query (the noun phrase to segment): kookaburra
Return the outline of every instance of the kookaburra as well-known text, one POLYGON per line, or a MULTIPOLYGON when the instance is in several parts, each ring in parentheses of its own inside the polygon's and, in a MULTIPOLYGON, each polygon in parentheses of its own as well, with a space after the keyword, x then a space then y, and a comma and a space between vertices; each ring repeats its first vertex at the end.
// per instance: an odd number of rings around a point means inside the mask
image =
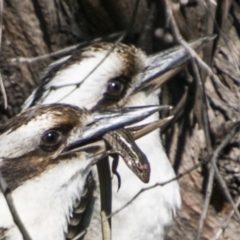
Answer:
MULTIPOLYGON (((92 163, 96 160, 100 159, 106 150, 103 145, 99 145, 97 140, 101 139, 103 135, 110 131, 133 123, 142 119, 159 110, 158 106, 147 107, 143 108, 125 108, 118 111, 92 112, 77 107, 64 104, 52 104, 50 105, 40 106, 29 109, 9 120, 5 126, 0 129, 0 172, 12 193, 14 204, 21 219, 32 240, 65 240, 68 229, 69 220, 72 214, 73 207, 82 194, 86 178, 90 172, 92 163), (78 150, 80 146, 84 146, 84 150, 78 150)), ((19 230, 14 223, 13 218, 10 212, 3 194, 0 189, 0 240, 21 240, 23 238, 19 230)))
MULTIPOLYGON (((50 65, 44 74, 40 85, 31 95, 24 104, 23 109, 36 105, 55 103, 64 103, 93 110, 110 109, 120 109, 124 107, 154 105, 159 103, 159 85, 180 70, 190 57, 186 49, 182 47, 173 48, 164 52, 149 56, 145 55, 140 49, 122 44, 116 45, 109 43, 98 43, 76 51, 73 55, 65 57, 50 65)), ((136 239, 140 240, 163 239, 165 230, 172 222, 177 210, 181 205, 180 193, 178 183, 174 181, 162 187, 154 188, 143 193, 126 208, 112 218, 112 240, 131 240, 136 239)), ((158 129, 137 141, 138 146, 146 154, 151 166, 151 174, 149 183, 145 184, 133 175, 123 162, 119 162, 118 171, 121 176, 122 182, 121 189, 117 192, 118 183, 114 177, 113 182, 113 211, 118 209, 131 199, 138 191, 148 186, 174 178, 175 174, 161 143, 158 129)), ((97 198, 94 208, 93 217, 87 234, 84 239, 101 239, 100 216, 100 205, 97 198)), ((191 44, 194 49, 202 46, 209 38, 203 38, 191 44)), ((160 119, 157 113, 144 120, 141 124, 160 119)))

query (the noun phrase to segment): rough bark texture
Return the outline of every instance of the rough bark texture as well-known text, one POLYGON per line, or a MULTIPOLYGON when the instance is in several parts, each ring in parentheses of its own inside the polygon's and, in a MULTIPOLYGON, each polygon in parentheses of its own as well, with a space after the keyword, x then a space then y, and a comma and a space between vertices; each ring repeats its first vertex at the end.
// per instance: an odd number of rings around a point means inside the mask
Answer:
MULTIPOLYGON (((207 108, 203 108, 203 98, 198 84, 190 66, 173 79, 163 86, 162 97, 162 102, 176 106, 180 101, 182 104, 174 122, 166 130, 164 136, 167 152, 177 172, 183 172, 197 163, 207 155, 207 148, 210 144, 214 150, 226 135, 233 124, 239 121, 239 77, 240 43, 239 39, 240 29, 240 5, 238 0, 218 0, 216 5, 211 0, 190 0, 188 1, 172 1, 172 7, 178 27, 183 37, 188 41, 210 34, 217 33, 218 36, 214 42, 206 46, 202 53, 203 59, 219 77, 220 81, 212 78, 200 67, 200 72, 204 85, 207 98, 207 108), (206 144, 203 128, 204 124, 203 117, 205 110, 209 120, 210 143, 206 144), (181 2, 187 2, 184 6, 181 2)), ((3 97, 0 98, 0 123, 3 123, 20 111, 22 104, 30 93, 39 82, 41 72, 54 58, 30 63, 22 63, 18 61, 12 61, 13 58, 22 57, 30 58, 47 54, 71 45, 129 28, 136 1, 122 0, 88 0, 84 1, 70 0, 4 0, 2 42, 0 60, 0 68, 8 98, 8 110, 4 109, 3 97)), ((141 47, 148 53, 159 51, 173 45, 174 43, 164 5, 161 1, 153 1, 141 0, 138 9, 133 26, 124 41, 141 47)), ((180 179, 183 207, 179 212, 174 226, 169 229, 167 239, 194 239, 196 234, 205 196, 204 193, 209 166, 199 167, 199 168, 180 179)), ((218 158, 218 166, 223 177, 234 198, 238 197, 240 192, 239 138, 238 133, 218 158)), ((213 195, 205 223, 201 239, 212 239, 226 221, 228 215, 231 210, 231 205, 226 201, 219 185, 215 182, 213 195)), ((240 230, 238 221, 233 217, 224 233, 217 239, 240 239, 240 230)))

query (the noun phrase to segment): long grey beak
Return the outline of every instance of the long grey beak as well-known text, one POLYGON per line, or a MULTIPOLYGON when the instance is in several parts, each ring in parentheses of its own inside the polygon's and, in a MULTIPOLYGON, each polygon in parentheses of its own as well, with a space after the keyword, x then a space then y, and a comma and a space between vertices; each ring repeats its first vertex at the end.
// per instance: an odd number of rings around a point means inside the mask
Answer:
MULTIPOLYGON (((151 92, 160 87, 163 83, 182 69, 191 57, 186 48, 182 46, 178 46, 156 54, 148 56, 148 65, 144 73, 142 83, 133 91, 132 95, 140 91, 147 91, 151 92)), ((189 44, 189 46, 195 50, 199 50, 203 48, 205 44, 214 39, 217 36, 214 35, 201 38, 189 44)))
MULTIPOLYGON (((101 140, 79 146, 75 145, 75 148, 63 153, 63 154, 67 154, 71 152, 77 152, 86 151, 88 152, 92 150, 93 156, 88 160, 91 161, 93 165, 94 164, 99 161, 102 157, 106 156, 107 147, 104 140, 101 139, 101 140), (96 160, 96 157, 98 157, 98 160, 96 160)), ((173 117, 174 116, 169 116, 169 117, 153 122, 147 124, 131 127, 124 128, 130 132, 130 133, 133 137, 134 141, 144 136, 153 131, 162 127, 170 121, 173 117)))
POLYGON ((93 121, 86 126, 83 130, 82 134, 77 141, 75 141, 68 146, 68 149, 76 148, 93 141, 97 140, 106 133, 113 130, 127 126, 142 120, 154 113, 163 110, 168 110, 172 108, 169 106, 146 106, 142 107, 137 107, 125 108, 118 110, 114 110, 102 112, 97 112, 93 113, 93 121))
POLYGON ((159 119, 158 121, 148 123, 148 124, 141 125, 132 127, 127 127, 126 129, 131 132, 132 135, 134 140, 136 140, 140 138, 157 129, 161 129, 163 127, 168 123, 170 122, 173 117, 174 116, 170 116, 163 119, 159 119))

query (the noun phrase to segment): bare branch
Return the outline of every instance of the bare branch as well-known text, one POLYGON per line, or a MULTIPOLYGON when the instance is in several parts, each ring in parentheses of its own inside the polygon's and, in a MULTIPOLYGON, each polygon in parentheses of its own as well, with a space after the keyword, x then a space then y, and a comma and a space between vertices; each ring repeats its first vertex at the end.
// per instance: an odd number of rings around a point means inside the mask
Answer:
MULTIPOLYGON (((235 212, 233 209, 229 214, 226 221, 225 222, 219 230, 211 240, 215 240, 219 239, 219 238, 223 233, 224 235, 224 232, 226 229, 231 219, 235 212)), ((238 208, 240 204, 240 196, 236 204, 237 209, 238 208)))
MULTIPOLYGON (((209 134, 209 123, 207 113, 206 96, 204 93, 204 88, 202 80, 200 77, 199 71, 197 67, 196 62, 192 59, 192 64, 195 77, 198 85, 198 89, 200 90, 201 99, 204 99, 204 107, 200 110, 204 124, 203 125, 204 132, 208 154, 212 151, 211 142, 209 134)), ((207 187, 207 193, 206 195, 203 209, 199 223, 196 239, 197 240, 201 239, 200 238, 203 227, 203 224, 206 217, 209 204, 212 193, 213 182, 214 178, 214 170, 213 166, 211 166, 207 187)), ((172 10, 170 4, 167 0, 165 0, 166 10, 168 19, 174 36, 178 43, 184 46, 189 52, 192 56, 193 57, 197 57, 195 53, 191 54, 190 48, 193 51, 187 44, 183 39, 178 29, 177 25, 173 16, 172 10)))
POLYGON ((19 57, 10 59, 10 62, 13 64, 20 64, 25 63, 29 64, 33 63, 37 61, 44 60, 48 58, 59 57, 68 54, 72 53, 74 50, 85 47, 92 44, 104 41, 112 40, 122 35, 122 32, 117 32, 119 33, 114 33, 106 36, 104 37, 97 38, 91 41, 86 41, 79 44, 74 45, 69 47, 64 48, 54 52, 40 56, 32 58, 19 57))
POLYGON ((2 93, 4 101, 4 108, 7 109, 8 105, 7 97, 5 88, 2 77, 1 72, 0 75, 0 86, 2 93))
MULTIPOLYGON (((197 67, 195 62, 196 60, 198 64, 205 69, 212 78, 219 83, 220 82, 218 78, 212 71, 197 55, 188 45, 183 39, 178 29, 177 25, 173 16, 171 7, 169 1, 165 0, 166 9, 169 20, 174 36, 178 43, 185 47, 189 52, 189 53, 195 61, 194 62, 192 60, 194 73, 196 79, 203 98, 203 102, 204 102, 202 111, 203 123, 203 127, 206 141, 206 145, 208 154, 212 151, 210 135, 209 134, 209 122, 207 112, 207 98, 204 89, 204 84, 201 78, 197 67)), ((235 206, 234 202, 221 175, 220 174, 216 165, 217 156, 211 159, 212 164, 208 181, 207 190, 207 194, 205 200, 204 206, 199 223, 198 231, 197 233, 196 240, 199 240, 200 238, 203 226, 203 223, 206 217, 207 211, 209 205, 212 192, 214 173, 216 173, 216 177, 225 195, 231 204, 240 222, 240 216, 239 212, 235 206)))
POLYGON ((1 46, 2 39, 2 35, 3 21, 3 0, 0 0, 0 48, 1 46))
MULTIPOLYGON (((4 85, 1 74, 0 72, 0 86, 2 93, 4 101, 4 107, 6 110, 8 106, 7 97, 4 85)), ((2 22, 3 18, 3 0, 0 0, 0 50, 1 48, 2 36, 3 20, 2 22)))

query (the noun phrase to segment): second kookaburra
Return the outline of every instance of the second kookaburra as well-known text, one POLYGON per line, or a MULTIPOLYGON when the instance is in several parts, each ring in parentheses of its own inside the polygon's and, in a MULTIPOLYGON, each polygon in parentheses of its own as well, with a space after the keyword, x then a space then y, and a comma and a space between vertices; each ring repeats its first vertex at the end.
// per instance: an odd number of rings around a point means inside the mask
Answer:
MULTIPOLYGON (((5 126, 0 129, 0 172, 12 193, 13 202, 20 218, 32 240, 62 240, 66 239, 69 221, 72 215, 72 211, 75 204, 79 199, 82 194, 85 181, 91 169, 91 165, 94 161, 99 160, 106 151, 104 145, 99 144, 99 139, 108 132, 140 120, 159 110, 159 106, 155 106, 144 108, 131 108, 108 112, 92 112, 72 106, 61 104, 53 104, 32 108, 12 118, 5 126), (84 150, 79 150, 81 146, 84 150)), ((0 189, 0 240, 25 240, 14 222, 3 194, 0 189)))
MULTIPOLYGON (((110 43, 100 43, 78 50, 72 55, 59 60, 51 65, 45 73, 39 86, 27 100, 23 107, 24 110, 32 106, 59 102, 86 108, 90 110, 111 109, 118 109, 131 106, 142 106, 159 104, 159 85, 180 70, 190 57, 186 49, 182 47, 174 48, 164 52, 147 57, 140 49, 122 44, 115 46, 110 43)), ((140 240, 163 239, 165 230, 172 222, 177 210, 181 205, 181 201, 178 183, 174 181, 162 187, 155 188, 143 193, 130 205, 112 218, 112 240, 131 240, 136 239, 140 240)), ((151 166, 151 174, 149 183, 145 184, 135 177, 122 161, 119 162, 118 171, 121 176, 122 181, 121 190, 117 192, 118 182, 113 178, 113 211, 118 209, 131 199, 141 189, 159 182, 163 182, 174 178, 175 174, 162 146, 158 129, 137 141, 138 146, 146 154, 151 166)), ((100 207, 99 201, 95 201, 93 217, 87 234, 84 239, 101 239, 100 217, 99 213, 100 207)), ((198 48, 209 39, 205 38, 192 43, 192 48, 198 48)), ((160 116, 156 113, 145 120, 141 124, 157 120, 160 116)))

